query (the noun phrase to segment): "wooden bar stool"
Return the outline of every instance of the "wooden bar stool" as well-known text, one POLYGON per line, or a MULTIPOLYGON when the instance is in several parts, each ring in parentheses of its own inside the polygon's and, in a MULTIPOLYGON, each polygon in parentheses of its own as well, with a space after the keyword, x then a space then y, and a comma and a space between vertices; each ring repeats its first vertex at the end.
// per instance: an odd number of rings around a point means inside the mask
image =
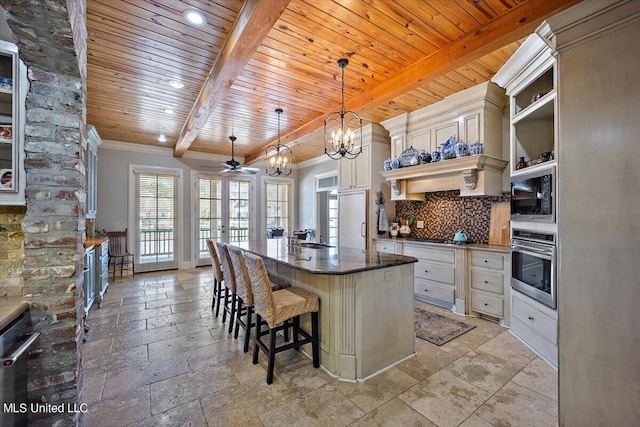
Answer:
MULTIPOLYGON (((252 322, 252 317, 254 310, 253 292, 251 287, 249 275, 244 258, 243 251, 236 247, 229 245, 227 247, 232 267, 235 273, 237 302, 236 315, 236 322, 234 334, 234 338, 238 338, 239 329, 241 325, 245 331, 244 346, 244 353, 248 352, 251 329, 256 324, 252 322), (242 315, 247 315, 244 321, 242 315)), ((281 281, 275 283, 269 277, 270 286, 273 292, 291 286, 281 281)), ((288 341, 288 333, 285 333, 285 340, 288 341)))
POLYGON ((222 242, 216 242, 216 243, 225 280, 223 281, 225 289, 223 313, 222 321, 225 322, 227 313, 229 314, 230 320, 228 331, 228 333, 232 333, 236 310, 236 300, 237 296, 236 291, 236 282, 235 273, 231 264, 227 248, 228 245, 222 242))
POLYGON ((212 304, 212 311, 215 307, 215 316, 218 317, 220 306, 220 302, 222 298, 222 290, 224 277, 219 254, 215 244, 214 244, 212 240, 208 239, 207 244, 212 264, 214 278, 214 282, 212 304))
POLYGON ((319 332, 318 323, 319 301, 318 296, 301 288, 295 287, 272 291, 268 274, 265 268, 262 258, 250 253, 244 254, 254 300, 254 308, 256 315, 256 332, 254 338, 253 364, 258 364, 259 348, 268 356, 267 383, 273 383, 273 378, 276 353, 293 348, 297 349, 304 344, 311 343, 313 364, 314 368, 319 368, 319 332), (287 329, 293 328, 293 342, 276 347, 276 332, 287 329), (299 316, 307 313, 311 314, 312 331, 311 335, 300 327, 299 316), (261 337, 269 334, 269 341, 268 345, 263 342, 261 337), (266 321, 267 328, 266 332, 261 330, 262 320, 266 321), (305 339, 300 339, 301 334, 305 339))

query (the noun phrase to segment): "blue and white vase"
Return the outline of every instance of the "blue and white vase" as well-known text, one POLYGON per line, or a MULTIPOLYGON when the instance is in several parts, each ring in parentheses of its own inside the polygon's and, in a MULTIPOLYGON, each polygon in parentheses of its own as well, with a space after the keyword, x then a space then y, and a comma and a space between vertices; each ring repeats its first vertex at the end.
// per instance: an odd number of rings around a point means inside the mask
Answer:
POLYGON ((424 150, 422 150, 421 154, 421 158, 422 164, 429 163, 431 162, 431 155, 424 150))
POLYGON ((460 140, 454 145, 455 155, 456 153, 456 158, 462 158, 467 156, 469 152, 469 149, 468 144, 461 140, 460 140))

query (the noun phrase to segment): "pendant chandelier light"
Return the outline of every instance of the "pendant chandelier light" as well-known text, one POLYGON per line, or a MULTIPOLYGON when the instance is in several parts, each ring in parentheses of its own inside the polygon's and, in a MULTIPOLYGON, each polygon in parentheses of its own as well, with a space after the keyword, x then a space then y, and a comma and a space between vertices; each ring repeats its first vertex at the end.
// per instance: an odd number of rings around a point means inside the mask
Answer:
POLYGON ((266 173, 271 176, 287 176, 292 173, 291 158, 292 150, 285 145, 280 145, 280 116, 283 112, 282 108, 277 108, 275 111, 278 117, 278 136, 277 143, 266 148, 266 158, 267 162, 266 169, 266 173), (274 152, 270 157, 269 152, 274 152))
POLYGON ((342 96, 341 111, 330 113, 324 122, 325 154, 332 159, 337 160, 341 158, 354 159, 362 152, 362 119, 353 111, 345 111, 344 104, 344 69, 348 64, 348 59, 338 59, 337 64, 342 70, 342 96))

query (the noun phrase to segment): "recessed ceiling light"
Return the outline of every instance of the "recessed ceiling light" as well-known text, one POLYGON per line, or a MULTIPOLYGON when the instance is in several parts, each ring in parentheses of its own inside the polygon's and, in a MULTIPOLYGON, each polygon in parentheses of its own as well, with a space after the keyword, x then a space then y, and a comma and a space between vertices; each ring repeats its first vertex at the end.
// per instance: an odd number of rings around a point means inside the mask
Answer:
POLYGON ((175 112, 174 110, 170 108, 166 108, 165 110, 164 108, 164 112, 167 114, 174 114, 175 112))
POLYGON ((168 82, 171 87, 178 89, 184 88, 184 83, 178 80, 171 80, 168 82))
POLYGON ((201 27, 206 26, 207 22, 206 18, 203 13, 195 9, 187 9, 183 11, 183 16, 187 23, 193 26, 197 27, 201 27))
POLYGON ((162 134, 158 137, 158 141, 161 142, 166 142, 167 140, 166 136, 163 134, 162 134))

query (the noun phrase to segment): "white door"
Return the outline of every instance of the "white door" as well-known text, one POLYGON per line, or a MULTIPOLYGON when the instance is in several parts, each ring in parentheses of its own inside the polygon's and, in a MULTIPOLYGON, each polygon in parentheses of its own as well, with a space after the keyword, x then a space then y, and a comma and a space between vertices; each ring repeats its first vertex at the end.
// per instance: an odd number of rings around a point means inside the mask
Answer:
POLYGON ((251 216, 252 210, 251 195, 252 179, 226 178, 199 175, 196 181, 198 199, 195 224, 197 224, 195 231, 196 235, 194 240, 197 245, 196 252, 196 265, 210 265, 211 262, 206 242, 209 238, 214 241, 235 242, 248 241, 251 234, 251 216))
POLYGON ((366 235, 367 229, 367 190, 352 192, 338 195, 338 238, 339 246, 359 249, 365 252, 367 239, 366 235))

